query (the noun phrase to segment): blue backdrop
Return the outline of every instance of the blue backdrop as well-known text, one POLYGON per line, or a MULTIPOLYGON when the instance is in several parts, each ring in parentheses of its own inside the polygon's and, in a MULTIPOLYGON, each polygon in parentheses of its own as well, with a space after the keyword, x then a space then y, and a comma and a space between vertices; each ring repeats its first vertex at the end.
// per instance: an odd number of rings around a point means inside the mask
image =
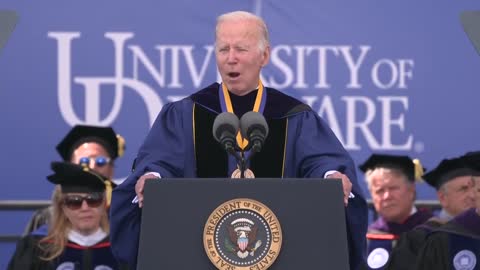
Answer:
MULTIPOLYGON (((374 152, 402 154, 421 159, 425 167, 432 168, 443 158, 457 156, 471 150, 479 150, 478 137, 480 129, 475 119, 478 99, 480 60, 462 28, 458 17, 462 11, 480 9, 476 1, 372 1, 312 0, 308 1, 264 0, 222 1, 217 0, 137 1, 62 1, 58 0, 24 1, 3 0, 0 8, 15 10, 21 19, 5 48, 0 53, 0 110, 1 114, 0 167, 3 173, 0 199, 48 199, 53 188, 44 177, 49 174, 49 162, 60 159, 54 148, 74 124, 111 125, 126 138, 127 154, 116 163, 116 179, 127 177, 133 159, 154 118, 164 104, 183 97, 218 80, 213 49, 215 19, 222 13, 235 10, 251 11, 263 17, 269 26, 272 48, 271 62, 262 73, 263 82, 305 101, 327 121, 358 164, 374 152)), ((14 216, 10 212, 3 222, 1 233, 20 233, 28 215, 14 216)), ((434 192, 424 184, 419 184, 418 199, 435 199, 434 192)), ((13 246, 0 250, 0 267, 3 268, 13 246)))

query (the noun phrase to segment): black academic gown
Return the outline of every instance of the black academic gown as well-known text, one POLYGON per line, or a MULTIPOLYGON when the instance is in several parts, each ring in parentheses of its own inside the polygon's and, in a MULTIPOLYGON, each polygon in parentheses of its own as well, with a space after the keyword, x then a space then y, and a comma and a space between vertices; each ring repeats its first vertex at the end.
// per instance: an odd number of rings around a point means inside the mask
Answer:
POLYGON ((438 270, 447 269, 480 270, 480 217, 474 208, 473 208, 459 215, 446 224, 436 229, 427 236, 427 241, 420 251, 419 255, 417 259, 416 269, 421 270, 433 269, 438 270))
POLYGON ((385 269, 393 249, 396 245, 401 234, 409 231, 428 220, 433 215, 428 211, 420 210, 408 217, 408 218, 405 222, 401 223, 388 222, 381 217, 369 226, 369 230, 367 234, 368 247, 367 248, 367 264, 365 269, 385 269))
MULTIPOLYGON (((63 253, 58 257, 51 261, 46 261, 41 259, 44 254, 43 250, 39 247, 39 243, 44 236, 42 235, 28 235, 20 240, 17 244, 15 252, 8 265, 8 270, 61 270, 65 269, 72 270, 115 270, 119 269, 124 270, 128 268, 119 266, 111 253, 110 244, 108 237, 93 246, 87 247, 81 246, 69 241, 63 253)), ((43 243, 40 245, 48 245, 48 243, 43 243)))
POLYGON ((401 235, 391 253, 390 258, 385 268, 391 270, 409 270, 414 269, 418 253, 421 248, 425 242, 428 234, 446 222, 445 220, 442 220, 436 217, 433 217, 423 224, 416 227, 410 231, 406 232, 401 235))

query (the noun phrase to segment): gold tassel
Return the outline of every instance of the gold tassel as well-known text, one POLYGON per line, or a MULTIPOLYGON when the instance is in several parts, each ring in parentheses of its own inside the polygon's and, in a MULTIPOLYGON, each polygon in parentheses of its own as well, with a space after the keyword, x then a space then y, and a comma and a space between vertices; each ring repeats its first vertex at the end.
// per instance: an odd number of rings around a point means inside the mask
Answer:
POLYGON ((89 164, 82 163, 81 165, 83 170, 83 171, 88 172, 90 172, 89 164))
POLYGON ((97 173, 93 171, 89 168, 87 164, 82 164, 83 170, 83 171, 88 172, 97 176, 100 180, 104 182, 105 186, 105 190, 106 198, 107 208, 109 208, 111 201, 112 193, 113 189, 112 182, 109 180, 104 180, 104 178, 97 173))
POLYGON ((420 182, 422 181, 422 177, 424 173, 424 169, 419 159, 415 159, 413 160, 414 166, 414 173, 415 181, 420 182))
POLYGON ((122 157, 124 154, 126 145, 125 139, 120 134, 116 134, 117 142, 118 151, 117 152, 118 157, 122 157))
POLYGON ((110 206, 112 194, 112 190, 113 190, 111 181, 109 180, 105 180, 104 183, 105 181, 106 191, 105 189, 106 198, 107 208, 111 207, 110 206))

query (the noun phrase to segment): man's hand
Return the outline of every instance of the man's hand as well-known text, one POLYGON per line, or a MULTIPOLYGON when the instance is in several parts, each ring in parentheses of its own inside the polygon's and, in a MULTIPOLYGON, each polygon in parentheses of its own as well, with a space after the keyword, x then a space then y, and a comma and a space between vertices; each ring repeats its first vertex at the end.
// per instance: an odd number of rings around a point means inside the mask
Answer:
POLYGON ((143 207, 143 203, 144 197, 143 195, 145 182, 146 180, 155 179, 161 179, 150 173, 148 173, 146 174, 141 176, 138 180, 135 186, 135 190, 138 202, 139 208, 141 208, 143 207))
POLYGON ((343 174, 339 172, 335 172, 325 177, 328 178, 334 178, 341 179, 342 181, 343 190, 344 194, 344 203, 346 207, 348 204, 348 200, 351 193, 352 185, 352 184, 347 175, 343 174))

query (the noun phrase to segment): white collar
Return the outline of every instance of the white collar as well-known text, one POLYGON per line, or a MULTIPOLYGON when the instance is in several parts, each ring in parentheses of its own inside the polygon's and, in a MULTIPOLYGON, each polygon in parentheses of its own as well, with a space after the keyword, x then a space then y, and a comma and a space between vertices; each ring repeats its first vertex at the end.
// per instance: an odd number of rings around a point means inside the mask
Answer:
POLYGON ((416 213, 418 210, 415 205, 412 207, 412 209, 410 215, 410 216, 416 213))
POLYGON ((83 235, 76 231, 72 230, 69 231, 68 235, 68 239, 73 242, 79 245, 88 247, 96 244, 103 240, 107 235, 100 227, 97 231, 87 236, 83 235))
POLYGON ((452 219, 453 219, 453 215, 449 214, 443 207, 438 215, 438 217, 444 220, 448 221, 452 219))

